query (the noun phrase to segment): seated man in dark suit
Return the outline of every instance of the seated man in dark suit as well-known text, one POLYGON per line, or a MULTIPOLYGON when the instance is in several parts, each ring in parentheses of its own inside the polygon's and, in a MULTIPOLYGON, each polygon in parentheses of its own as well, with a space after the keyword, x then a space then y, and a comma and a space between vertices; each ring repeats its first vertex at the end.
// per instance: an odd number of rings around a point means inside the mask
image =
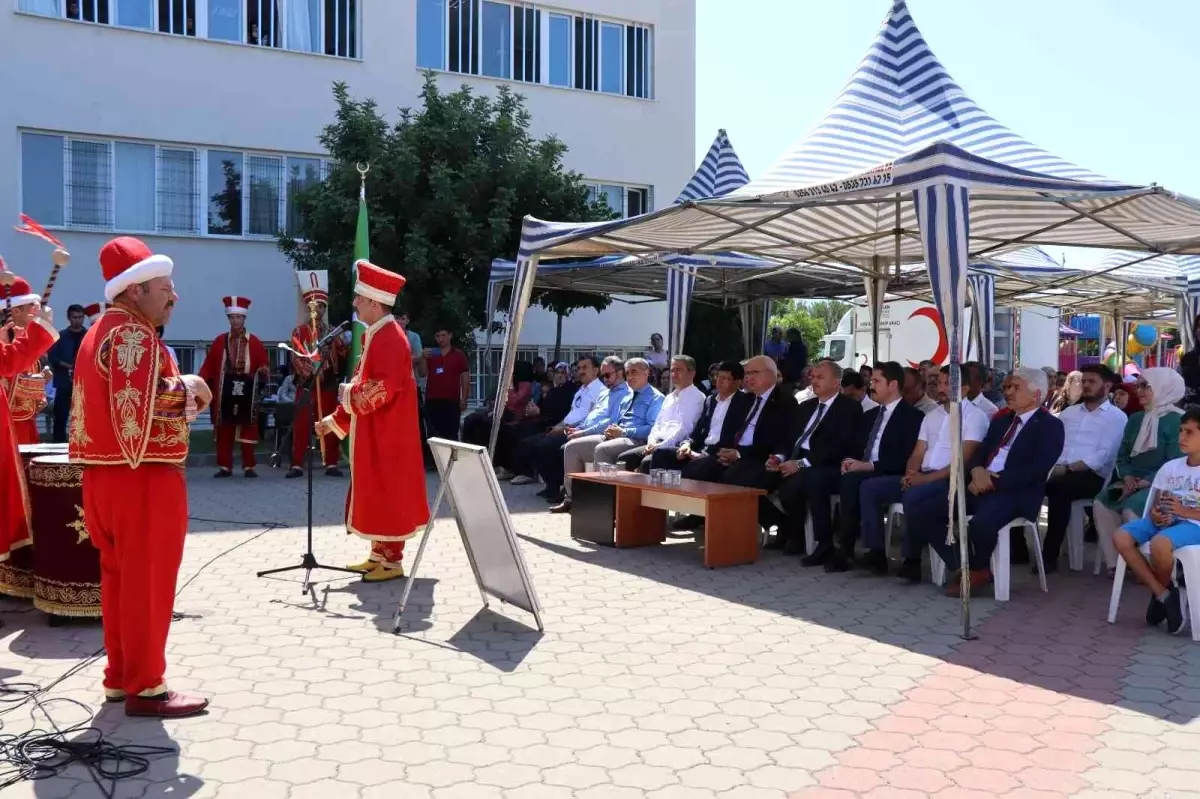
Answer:
POLYGON ((730 415, 731 407, 736 405, 742 408, 742 419, 752 403, 750 395, 740 392, 744 374, 743 366, 738 362, 733 360, 721 363, 716 370, 714 393, 709 395, 704 401, 699 418, 690 434, 676 446, 659 446, 654 449, 650 457, 642 460, 640 470, 646 474, 651 469, 681 470, 688 479, 697 479, 698 467, 692 465, 702 458, 715 455, 719 449, 728 447, 737 425, 728 423, 731 418, 737 420, 737 414, 730 415))
POLYGON ((811 387, 815 396, 800 404, 795 424, 783 447, 774 451, 765 468, 779 480, 779 496, 785 516, 779 520, 779 534, 767 544, 768 548, 783 549, 788 555, 804 552, 804 526, 807 513, 811 513, 818 548, 801 562, 805 565, 819 565, 829 561, 833 552, 831 509, 831 497, 838 492, 842 462, 855 454, 856 431, 863 410, 860 403, 840 393, 842 372, 836 361, 822 360, 811 369, 811 387))
MULTIPOLYGON (((1041 407, 1048 390, 1048 378, 1042 370, 1022 368, 1014 371, 1005 382, 1005 398, 1010 411, 992 420, 984 440, 967 466, 967 513, 973 515, 968 527, 970 584, 972 592, 991 583, 990 560, 998 540, 999 529, 1016 518, 1036 519, 1040 511, 1049 472, 1058 460, 1064 446, 1064 429, 1061 422, 1041 407)), ((914 541, 932 546, 947 565, 951 567, 961 562, 958 544, 946 544, 949 516, 946 481, 911 488, 904 497, 905 518, 914 541)), ((957 597, 960 592, 960 581, 957 576, 950 581, 946 593, 957 597)))
MULTIPOLYGON (((840 483, 841 533, 840 546, 825 565, 827 572, 843 572, 853 568, 855 547, 860 531, 860 488, 868 478, 882 476, 902 476, 915 445, 925 414, 902 399, 902 388, 906 377, 904 368, 897 362, 886 362, 873 367, 871 381, 876 406, 863 414, 858 425, 858 438, 854 445, 856 454, 842 462, 840 483)), ((867 507, 862 510, 869 514, 879 514, 879 507, 867 507)))
MULTIPOLYGON (((764 356, 754 356, 743 363, 745 391, 734 395, 723 425, 715 454, 695 459, 684 471, 684 476, 692 479, 773 490, 781 479, 778 470, 769 470, 767 465, 772 453, 788 448, 788 432, 794 428, 797 406, 793 396, 778 388, 778 368, 774 361, 764 356)), ((759 523, 764 524, 774 509, 763 497, 759 504, 759 523)))

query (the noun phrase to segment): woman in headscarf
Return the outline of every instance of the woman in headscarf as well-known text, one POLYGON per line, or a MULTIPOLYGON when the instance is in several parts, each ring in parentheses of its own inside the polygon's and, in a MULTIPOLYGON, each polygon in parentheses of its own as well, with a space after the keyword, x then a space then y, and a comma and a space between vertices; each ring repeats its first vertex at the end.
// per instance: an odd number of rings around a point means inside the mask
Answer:
POLYGON ((1144 370, 1134 385, 1137 398, 1143 410, 1130 414, 1127 422, 1111 482, 1097 497, 1093 507, 1094 525, 1110 572, 1114 570, 1119 557, 1111 538, 1123 522, 1141 517, 1156 473, 1167 462, 1181 456, 1178 439, 1182 409, 1176 404, 1184 397, 1185 387, 1183 378, 1172 369, 1157 367, 1144 370))
POLYGON ((1134 387, 1136 380, 1128 382, 1117 385, 1113 392, 1112 401, 1113 405, 1125 412, 1128 417, 1143 410, 1134 387))
POLYGON ((1049 411, 1056 416, 1068 407, 1078 403, 1082 395, 1082 373, 1078 371, 1072 371, 1067 376, 1065 385, 1058 391, 1050 405, 1049 411))

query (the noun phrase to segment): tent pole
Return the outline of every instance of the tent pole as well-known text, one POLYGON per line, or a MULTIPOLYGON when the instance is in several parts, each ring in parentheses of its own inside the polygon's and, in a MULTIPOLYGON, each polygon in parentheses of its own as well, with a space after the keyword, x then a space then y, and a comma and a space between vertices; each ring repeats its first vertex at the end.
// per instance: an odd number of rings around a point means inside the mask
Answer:
POLYGON ((1125 324, 1124 316, 1119 306, 1113 305, 1114 344, 1116 349, 1117 361, 1117 366, 1116 371, 1119 377, 1123 378, 1126 359, 1125 324))
POLYGON ((489 440, 489 455, 494 455, 500 426, 507 397, 506 392, 500 389, 511 384, 524 317, 530 301, 534 285, 539 256, 535 254, 524 260, 519 260, 514 281, 510 306, 511 314, 506 332, 501 369, 498 377, 496 394, 493 401, 493 416, 489 440))

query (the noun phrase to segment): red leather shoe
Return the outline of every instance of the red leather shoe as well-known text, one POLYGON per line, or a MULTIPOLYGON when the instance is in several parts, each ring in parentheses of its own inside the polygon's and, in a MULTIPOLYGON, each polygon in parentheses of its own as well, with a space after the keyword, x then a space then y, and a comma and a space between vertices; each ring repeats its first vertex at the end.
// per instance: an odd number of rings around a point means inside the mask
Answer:
POLYGON ((125 700, 125 715, 130 716, 168 718, 179 718, 195 715, 204 711, 209 706, 209 699, 198 696, 168 691, 164 698, 154 697, 128 696, 125 700))
MULTIPOLYGON (((987 587, 992 584, 993 578, 992 573, 988 570, 971 570, 969 573, 969 582, 972 595, 977 591, 987 587)), ((947 584, 945 592, 946 596, 950 597, 959 598, 961 594, 961 572, 957 572, 954 576, 953 580, 947 584)))

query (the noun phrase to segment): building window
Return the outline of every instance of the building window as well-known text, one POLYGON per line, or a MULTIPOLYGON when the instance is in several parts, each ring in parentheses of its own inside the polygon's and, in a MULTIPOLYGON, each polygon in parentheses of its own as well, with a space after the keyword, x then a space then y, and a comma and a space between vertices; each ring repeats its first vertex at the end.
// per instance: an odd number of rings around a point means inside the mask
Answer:
POLYGON ((113 223, 112 184, 112 148, 108 142, 88 140, 70 139, 67 150, 68 162, 66 191, 67 203, 67 224, 73 227, 87 229, 110 229, 113 223))
POLYGON ((587 188, 588 194, 587 198, 589 202, 596 202, 602 198, 607 204, 610 209, 616 213, 618 217, 625 218, 639 215, 651 211, 651 192, 649 187, 639 186, 629 186, 617 184, 589 184, 587 188))
POLYGON ((467 74, 478 74, 478 43, 477 24, 480 0, 448 0, 447 8, 448 32, 447 48, 448 52, 447 69, 452 72, 467 74))
POLYGON ((598 61, 597 52, 599 33, 599 23, 594 19, 579 17, 574 17, 574 52, 573 56, 575 88, 589 91, 598 89, 597 72, 598 61))
POLYGON ((117 142, 115 146, 115 176, 114 189, 115 227, 120 230, 152 232, 156 230, 155 220, 156 206, 156 147, 152 145, 117 142))
POLYGON ((207 183, 209 200, 208 221, 208 233, 214 235, 242 236, 242 192, 243 158, 242 153, 217 150, 209 150, 208 155, 207 183))
POLYGON ((550 85, 566 87, 571 86, 571 69, 572 65, 571 52, 572 43, 571 39, 573 26, 570 17, 559 14, 550 14, 548 24, 548 53, 547 57, 548 65, 548 81, 550 85))
POLYGON ((601 25, 600 68, 600 91, 612 93, 620 93, 623 89, 622 75, 624 66, 624 26, 606 22, 601 25))
POLYGON ((626 86, 625 93, 629 96, 645 99, 651 97, 651 37, 649 27, 631 25, 626 27, 626 86))
POLYGON ((298 193, 326 178, 326 163, 322 158, 218 149, 199 149, 175 145, 95 139, 29 132, 21 132, 21 210, 47 226, 116 232, 263 237, 277 236, 283 228, 298 234, 303 223, 298 206, 298 193), (201 225, 201 213, 207 205, 207 221, 201 225))
POLYGON ((444 0, 416 0, 417 62, 418 67, 443 70, 446 66, 447 28, 447 14, 444 0))
MULTIPOLYGON (((49 16, 187 36, 203 36, 209 39, 355 58, 359 56, 359 0, 17 0, 19 10, 49 16)), ((444 20, 444 0, 419 0, 437 5, 444 20)))
POLYGON ((515 80, 533 83, 541 83, 541 11, 531 7, 513 6, 513 65, 512 76, 515 80))
POLYGON ((357 58, 357 20, 358 0, 324 0, 324 16, 325 54, 351 58, 357 58))
POLYGON ((160 32, 190 36, 196 36, 196 0, 158 0, 158 12, 157 28, 160 32))
POLYGON ((23 133, 21 140, 21 153, 22 207, 25 213, 44 225, 61 226, 65 221, 64 208, 65 204, 64 139, 60 136, 23 133))
POLYGON ((259 236, 276 236, 280 231, 281 222, 280 218, 281 202, 283 195, 283 158, 276 156, 250 155, 246 157, 248 188, 248 234, 259 236))
POLYGON ((506 79, 511 77, 512 58, 511 54, 512 34, 512 23, 509 5, 484 0, 482 4, 481 43, 481 71, 483 75, 506 79))
POLYGON ((288 232, 295 236, 302 232, 306 221, 302 214, 299 201, 303 191, 321 182, 323 178, 321 159, 290 157, 287 159, 288 179, 287 195, 288 199, 286 227, 288 232))
POLYGON ((193 234, 199 233, 198 218, 199 196, 199 156, 195 150, 160 147, 158 155, 157 190, 158 228, 162 233, 193 234))
POLYGON ((279 0, 246 0, 247 6, 247 44, 269 47, 280 47, 282 40, 279 10, 279 0))

